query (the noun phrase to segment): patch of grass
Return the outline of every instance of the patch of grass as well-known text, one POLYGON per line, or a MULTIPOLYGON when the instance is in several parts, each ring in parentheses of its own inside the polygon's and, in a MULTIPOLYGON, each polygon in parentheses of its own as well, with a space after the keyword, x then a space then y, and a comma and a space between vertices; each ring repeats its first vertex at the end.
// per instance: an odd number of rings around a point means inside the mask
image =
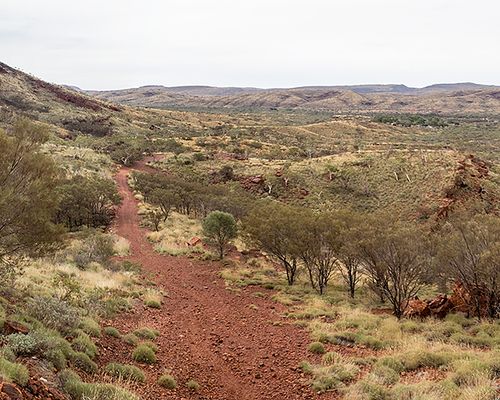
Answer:
POLYGON ((110 326, 103 328, 103 330, 105 335, 117 338, 120 338, 121 336, 121 335, 118 329, 114 327, 110 326))
POLYGON ((141 369, 135 366, 117 363, 112 362, 106 365, 105 369, 105 373, 111 376, 122 379, 136 381, 141 383, 145 382, 145 376, 141 369))
POLYGON ((154 340, 158 335, 159 337, 159 333, 157 330, 145 327, 137 329, 133 332, 137 337, 144 339, 154 340))
POLYGON ((375 365, 371 372, 371 374, 373 381, 381 384, 387 386, 395 384, 399 381, 399 374, 393 369, 389 367, 381 365, 375 365))
POLYGON ((320 342, 312 342, 308 347, 309 351, 316 354, 324 354, 326 351, 324 345, 320 342))
POLYGON ((447 365, 451 362, 453 357, 451 354, 426 351, 420 350, 422 351, 414 351, 402 354, 400 357, 400 361, 401 361, 406 371, 410 371, 415 370, 419 368, 425 367, 436 368, 447 365))
POLYGON ((4 358, 0 358, 0 376, 4 379, 8 381, 16 383, 22 386, 26 385, 28 381, 29 377, 29 373, 27 368, 23 365, 9 361, 4 358))
POLYGON ((177 383, 175 379, 172 375, 164 374, 159 377, 157 383, 164 388, 172 390, 176 388, 177 387, 177 383))
POLYGON ((88 355, 92 360, 96 356, 98 351, 97 347, 88 334, 80 330, 77 337, 73 339, 72 344, 72 348, 78 352, 82 352, 88 355))
POLYGON ((157 308, 157 309, 161 308, 163 297, 163 295, 159 292, 155 290, 149 289, 151 290, 147 290, 143 297, 144 305, 147 307, 153 308, 157 308))
POLYGON ((144 344, 139 344, 134 350, 132 354, 132 357, 135 361, 147 364, 154 364, 156 361, 156 356, 154 351, 148 346, 144 344))
POLYGON ((308 374, 313 374, 313 369, 312 365, 308 362, 306 361, 302 361, 299 365, 299 367, 302 371, 303 373, 308 374))
POLYGON ((322 363, 325 365, 333 365, 340 362, 342 360, 342 356, 339 354, 335 352, 328 352, 324 354, 322 358, 322 363))
POLYGON ((198 391, 200 388, 200 384, 196 381, 192 379, 191 379, 186 383, 186 387, 191 390, 194 391, 198 391))
POLYGON ((159 348, 158 347, 154 342, 150 341, 145 341, 140 343, 140 345, 143 345, 149 347, 152 351, 156 353, 157 352, 159 348))
POLYGON ((86 354, 82 352, 73 352, 70 357, 71 364, 77 368, 87 373, 91 374, 96 373, 98 368, 96 363, 92 361, 90 357, 86 354))
POLYGON ((128 391, 115 385, 99 383, 88 383, 82 382, 81 378, 75 373, 69 370, 64 370, 59 374, 59 378, 62 384, 64 391, 70 395, 72 399, 77 400, 139 400, 139 397, 128 391))
POLYGON ((87 334, 94 337, 100 337, 101 333, 101 330, 99 324, 93 319, 89 317, 85 317, 81 319, 79 327, 87 334))
POLYGON ((134 346, 138 344, 140 339, 139 338, 138 336, 133 333, 129 333, 127 334, 122 336, 122 340, 126 343, 130 345, 134 345, 134 346))

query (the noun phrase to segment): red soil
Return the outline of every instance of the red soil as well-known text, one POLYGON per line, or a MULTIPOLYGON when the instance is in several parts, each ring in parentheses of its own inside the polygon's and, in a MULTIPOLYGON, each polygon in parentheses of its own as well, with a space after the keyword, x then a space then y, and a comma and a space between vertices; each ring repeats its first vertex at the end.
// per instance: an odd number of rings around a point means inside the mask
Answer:
MULTIPOLYGON (((161 334, 155 341, 159 347, 157 355, 158 361, 152 366, 141 366, 147 376, 147 383, 133 387, 144 399, 214 399, 220 400, 271 399, 314 399, 320 397, 308 387, 309 379, 297 367, 300 362, 314 357, 306 350, 310 340, 307 332, 282 317, 284 307, 269 300, 272 291, 258 288, 267 295, 263 298, 254 296, 255 288, 243 288, 239 294, 228 291, 223 280, 219 277, 220 263, 204 262, 188 258, 167 256, 156 253, 145 237, 147 232, 139 226, 136 201, 127 184, 127 179, 130 169, 122 168, 115 177, 124 201, 117 213, 115 232, 130 241, 132 255, 126 259, 143 264, 143 277, 153 280, 167 295, 161 309, 150 309, 139 306, 132 312, 123 315, 108 323, 126 333, 145 326, 157 329, 161 334), (178 386, 176 390, 166 390, 156 384, 157 378, 163 373, 170 370, 177 380, 178 386), (200 390, 195 393, 186 388, 185 384, 190 378, 200 383, 200 390)), ((116 338, 106 337, 100 340, 101 352, 98 362, 103 365, 111 361, 132 363, 131 354, 133 347, 116 338)), ((322 398, 334 398, 335 394, 324 394, 322 398)), ((144 164, 140 164, 139 169, 146 170, 144 164)))

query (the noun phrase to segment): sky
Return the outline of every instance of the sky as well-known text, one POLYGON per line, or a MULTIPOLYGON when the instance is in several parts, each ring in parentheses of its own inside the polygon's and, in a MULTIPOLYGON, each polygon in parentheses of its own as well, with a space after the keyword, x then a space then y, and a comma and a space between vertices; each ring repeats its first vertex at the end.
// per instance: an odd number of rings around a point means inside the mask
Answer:
POLYGON ((152 84, 169 86, 188 85, 275 87, 379 83, 400 83, 416 87, 448 82, 471 82, 500 85, 500 0, 176 0, 0 0, 0 61, 51 82, 99 90, 126 88, 152 84))

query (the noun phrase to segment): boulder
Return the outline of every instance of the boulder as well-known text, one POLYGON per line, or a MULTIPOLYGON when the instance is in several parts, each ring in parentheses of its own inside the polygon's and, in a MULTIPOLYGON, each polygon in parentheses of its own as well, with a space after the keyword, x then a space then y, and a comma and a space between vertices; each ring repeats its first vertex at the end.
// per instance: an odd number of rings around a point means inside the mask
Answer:
POLYGON ((5 335, 13 334, 16 333, 27 334, 30 330, 24 325, 15 321, 8 320, 4 322, 4 324, 3 331, 5 335))
POLYGON ((451 301, 446 294, 439 294, 433 299, 428 302, 428 305, 430 309, 432 316, 442 319, 452 310, 454 309, 454 305, 451 301))
POLYGON ((414 297, 414 298, 409 300, 404 312, 404 316, 409 318, 413 318, 417 317, 419 318, 423 318, 427 317, 431 315, 431 311, 428 304, 424 301, 419 299, 418 297, 414 297))

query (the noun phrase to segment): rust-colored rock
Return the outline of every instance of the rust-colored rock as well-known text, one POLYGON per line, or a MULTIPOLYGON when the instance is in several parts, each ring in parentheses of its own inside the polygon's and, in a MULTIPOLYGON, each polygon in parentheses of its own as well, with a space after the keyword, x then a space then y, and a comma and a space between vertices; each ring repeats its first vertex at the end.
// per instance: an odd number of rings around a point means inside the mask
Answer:
POLYGON ((15 321, 5 321, 3 331, 5 335, 7 335, 15 333, 27 334, 30 330, 25 326, 15 321))
POLYGON ((448 297, 446 294, 439 294, 433 299, 428 302, 428 305, 430 309, 432 316, 442 319, 452 310, 454 309, 454 305, 452 301, 448 297))
POLYGON ((409 300, 403 315, 409 318, 413 318, 417 317, 419 318, 423 318, 427 317, 431 315, 431 311, 427 302, 421 300, 417 297, 409 300))
POLYGON ((189 247, 193 247, 199 244, 201 244, 201 240, 200 238, 195 236, 196 237, 191 238, 187 243, 187 244, 189 247))
POLYGON ((5 382, 1 382, 0 385, 0 399, 17 400, 22 400, 25 398, 21 390, 16 384, 5 382))

